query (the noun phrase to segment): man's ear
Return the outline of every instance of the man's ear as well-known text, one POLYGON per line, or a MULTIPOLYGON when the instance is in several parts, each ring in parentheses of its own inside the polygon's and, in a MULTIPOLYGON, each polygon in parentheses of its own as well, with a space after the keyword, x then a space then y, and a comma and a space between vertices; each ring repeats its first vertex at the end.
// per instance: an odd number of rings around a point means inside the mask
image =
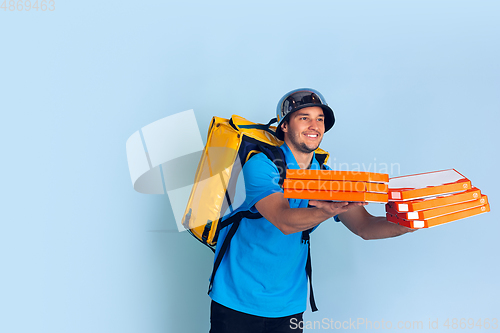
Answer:
POLYGON ((287 132, 288 122, 289 121, 284 120, 286 121, 283 121, 281 125, 280 125, 281 127, 281 131, 282 129, 283 133, 287 132))

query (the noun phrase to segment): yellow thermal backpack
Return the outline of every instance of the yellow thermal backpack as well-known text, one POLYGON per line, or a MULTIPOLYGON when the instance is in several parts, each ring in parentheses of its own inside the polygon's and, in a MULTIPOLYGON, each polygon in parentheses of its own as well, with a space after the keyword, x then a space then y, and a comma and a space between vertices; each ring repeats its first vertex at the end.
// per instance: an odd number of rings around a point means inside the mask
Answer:
MULTIPOLYGON (((275 117, 267 124, 260 124, 251 122, 234 114, 230 119, 213 117, 208 130, 207 142, 197 169, 190 197, 182 221, 183 226, 197 239, 215 251, 218 234, 220 230, 219 223, 229 208, 229 214, 238 207, 232 207, 237 178, 242 168, 247 160, 257 153, 263 152, 277 165, 279 172, 285 174, 286 166, 280 166, 284 161, 281 150, 277 148, 284 142, 276 138, 275 133, 276 126, 269 126, 277 121, 275 117)), ((319 148, 315 152, 316 157, 321 164, 325 163, 329 156, 327 152, 319 148)))

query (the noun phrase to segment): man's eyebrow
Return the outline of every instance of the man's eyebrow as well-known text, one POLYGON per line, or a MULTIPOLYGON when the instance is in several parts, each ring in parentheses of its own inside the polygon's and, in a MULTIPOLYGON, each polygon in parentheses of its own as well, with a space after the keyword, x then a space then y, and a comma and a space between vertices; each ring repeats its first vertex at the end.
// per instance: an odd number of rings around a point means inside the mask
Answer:
MULTIPOLYGON (((310 114, 305 112, 302 112, 302 113, 298 111, 297 112, 297 116, 310 116, 310 114)), ((324 114, 320 114, 320 115, 317 116, 319 117, 324 117, 324 114)))

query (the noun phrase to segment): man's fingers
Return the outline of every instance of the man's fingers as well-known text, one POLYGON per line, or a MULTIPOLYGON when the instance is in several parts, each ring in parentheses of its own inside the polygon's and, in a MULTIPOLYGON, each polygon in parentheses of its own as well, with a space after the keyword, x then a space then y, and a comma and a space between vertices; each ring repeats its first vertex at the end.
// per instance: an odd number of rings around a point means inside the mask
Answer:
POLYGON ((332 202, 332 205, 337 208, 341 208, 345 207, 349 205, 349 202, 332 202))
POLYGON ((317 200, 309 200, 309 205, 314 206, 319 208, 320 207, 330 206, 333 207, 338 208, 346 206, 350 204, 350 202, 339 202, 335 201, 317 200))
POLYGON ((364 206, 368 205, 368 202, 350 202, 348 203, 352 206, 364 206))
POLYGON ((369 204, 366 202, 340 202, 336 201, 316 200, 309 200, 309 205, 319 208, 325 207, 329 207, 335 209, 343 208, 347 208, 353 206, 365 206, 369 204))
POLYGON ((348 202, 341 202, 325 200, 309 200, 309 205, 318 207, 322 206, 322 207, 330 205, 334 205, 339 207, 348 205, 350 203, 348 202))
POLYGON ((310 200, 309 205, 317 208, 326 210, 332 214, 337 215, 346 212, 350 207, 355 206, 363 206, 368 203, 356 202, 349 202, 345 201, 341 202, 336 201, 314 200, 310 200))
POLYGON ((309 205, 312 206, 316 207, 318 205, 318 201, 316 200, 309 200, 309 205))

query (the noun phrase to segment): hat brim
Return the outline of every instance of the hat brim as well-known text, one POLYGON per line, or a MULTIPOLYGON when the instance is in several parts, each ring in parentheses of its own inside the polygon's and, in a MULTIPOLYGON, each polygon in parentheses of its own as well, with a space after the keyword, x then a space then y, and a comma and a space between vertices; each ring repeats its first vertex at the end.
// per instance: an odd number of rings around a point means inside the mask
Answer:
POLYGON ((283 118, 277 126, 276 131, 276 136, 279 140, 284 141, 284 134, 282 130, 281 129, 281 124, 286 120, 288 120, 288 117, 293 113, 301 109, 309 107, 318 107, 322 108, 323 111, 325 116, 325 133, 332 128, 335 122, 335 119, 333 111, 330 107, 326 105, 312 104, 304 104, 306 105, 302 105, 291 111, 283 118))

